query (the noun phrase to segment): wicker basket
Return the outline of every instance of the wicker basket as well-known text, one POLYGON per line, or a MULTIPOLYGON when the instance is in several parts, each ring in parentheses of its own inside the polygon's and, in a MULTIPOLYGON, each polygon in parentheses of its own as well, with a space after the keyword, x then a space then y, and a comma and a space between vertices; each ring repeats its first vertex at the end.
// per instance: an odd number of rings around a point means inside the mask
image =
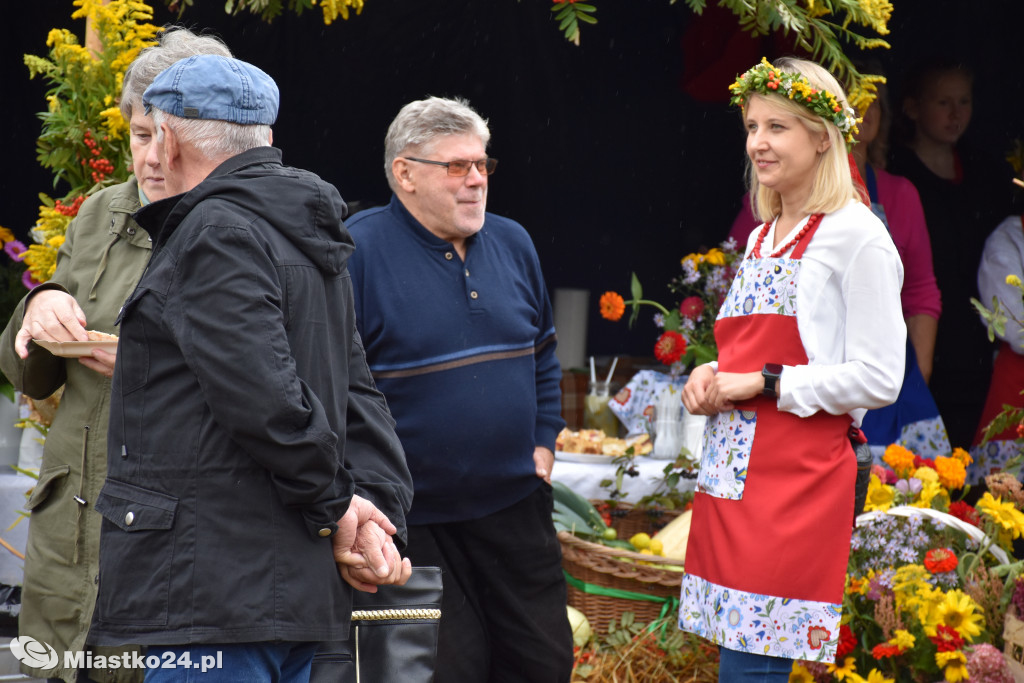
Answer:
POLYGON ((1024 680, 1024 623, 1018 619, 1015 611, 1012 606, 1007 612, 1005 616, 1003 635, 1004 641, 1004 656, 1015 681, 1019 683, 1024 680))
MULTIPOLYGON (((649 622, 659 617, 669 602, 669 609, 674 609, 675 600, 679 595, 683 571, 667 569, 663 565, 681 565, 681 560, 638 553, 589 542, 563 531, 558 534, 562 550, 562 567, 570 577, 568 589, 568 604, 582 611, 597 633, 606 633, 609 622, 619 620, 624 612, 633 612, 638 621, 649 622), (655 601, 642 599, 605 595, 589 592, 588 587, 616 590, 653 597, 655 601), (575 587, 574 582, 582 582, 583 588, 575 587)), ((620 538, 626 539, 639 532, 654 533, 678 515, 680 511, 649 511, 619 503, 619 510, 626 509, 626 514, 613 522, 620 538)))

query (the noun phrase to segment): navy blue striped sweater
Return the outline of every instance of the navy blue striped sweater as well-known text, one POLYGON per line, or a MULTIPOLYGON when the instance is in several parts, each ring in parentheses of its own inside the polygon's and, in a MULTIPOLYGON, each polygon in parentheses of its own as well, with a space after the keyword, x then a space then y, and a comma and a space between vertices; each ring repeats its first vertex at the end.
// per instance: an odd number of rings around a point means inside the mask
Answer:
POLYGON ((560 415, 560 368, 556 356, 552 310, 535 249, 525 229, 516 222, 488 213, 481 231, 466 241, 466 261, 462 261, 451 244, 429 233, 393 195, 390 205, 361 212, 345 223, 357 244, 350 262, 358 326, 372 373, 394 416, 414 482, 414 501, 407 519, 410 524, 430 524, 479 518, 510 506, 529 495, 539 484, 532 457, 535 445, 554 449, 555 437, 564 425, 560 415))

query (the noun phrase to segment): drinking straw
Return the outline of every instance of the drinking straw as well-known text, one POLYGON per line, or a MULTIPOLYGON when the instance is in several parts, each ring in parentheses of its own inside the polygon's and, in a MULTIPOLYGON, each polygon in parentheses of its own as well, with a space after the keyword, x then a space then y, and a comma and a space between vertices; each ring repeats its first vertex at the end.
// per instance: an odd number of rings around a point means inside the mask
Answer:
POLYGON ((595 360, 593 356, 590 356, 590 370, 591 382, 596 385, 596 377, 595 360))
POLYGON ((606 383, 610 385, 616 366, 619 357, 615 357, 611 365, 607 378, 606 383))

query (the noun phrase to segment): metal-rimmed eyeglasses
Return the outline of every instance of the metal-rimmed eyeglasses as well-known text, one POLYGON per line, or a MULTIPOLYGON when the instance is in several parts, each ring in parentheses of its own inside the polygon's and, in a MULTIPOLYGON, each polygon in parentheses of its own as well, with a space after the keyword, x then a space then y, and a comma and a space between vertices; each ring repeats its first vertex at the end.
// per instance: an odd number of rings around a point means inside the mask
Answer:
POLYGON ((448 176, 459 177, 468 175, 472 166, 475 166, 478 172, 482 175, 490 175, 494 174, 498 161, 497 159, 488 157, 483 159, 473 160, 456 160, 445 162, 409 157, 403 157, 405 160, 446 167, 448 176))

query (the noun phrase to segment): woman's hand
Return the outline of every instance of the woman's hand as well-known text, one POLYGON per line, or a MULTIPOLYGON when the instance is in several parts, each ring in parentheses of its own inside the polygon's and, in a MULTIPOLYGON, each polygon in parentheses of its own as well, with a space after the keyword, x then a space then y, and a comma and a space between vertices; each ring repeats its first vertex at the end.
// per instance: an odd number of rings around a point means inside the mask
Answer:
POLYGON ((80 357, 79 362, 83 365, 109 378, 113 376, 114 367, 117 355, 97 348, 92 350, 92 355, 80 357))
POLYGON ((708 365, 701 365, 693 370, 683 388, 682 399, 685 407, 690 414, 697 415, 710 415, 714 412, 709 412, 705 406, 706 393, 709 386, 715 378, 715 371, 708 365))
POLYGON ((728 411, 735 409, 735 403, 756 397, 762 393, 764 384, 764 378, 760 372, 738 373, 719 372, 715 376, 714 380, 709 386, 705 396, 705 406, 710 414, 728 411))
POLYGON ((695 415, 712 415, 736 409, 734 403, 756 397, 763 392, 763 378, 760 372, 743 373, 713 372, 709 366, 699 366, 690 376, 683 389, 683 402, 688 412, 695 415))
POLYGON ((15 338, 15 349, 20 358, 25 359, 28 355, 28 342, 33 338, 51 341, 88 341, 88 336, 85 328, 86 316, 71 294, 51 288, 34 294, 26 307, 22 326, 15 338))

